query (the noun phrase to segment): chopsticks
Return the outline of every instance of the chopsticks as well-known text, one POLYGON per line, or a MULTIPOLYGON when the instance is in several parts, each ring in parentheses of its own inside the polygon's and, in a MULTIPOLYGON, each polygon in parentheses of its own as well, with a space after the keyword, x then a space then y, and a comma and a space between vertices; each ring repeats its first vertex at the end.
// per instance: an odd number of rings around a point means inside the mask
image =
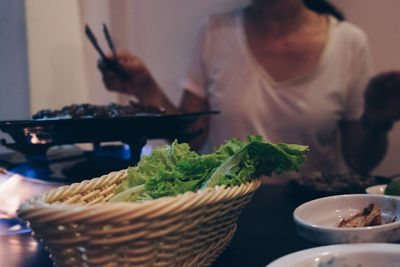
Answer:
POLYGON ((113 42, 107 28, 106 24, 103 23, 103 31, 106 38, 108 44, 113 54, 113 57, 116 58, 117 58, 117 57, 114 45, 113 46, 113 42))
POLYGON ((86 35, 95 48, 99 53, 102 59, 105 61, 108 59, 105 55, 101 48, 99 46, 96 38, 88 25, 85 26, 85 31, 86 35))
POLYGON ((129 76, 119 63, 113 42, 109 32, 106 25, 103 22, 103 30, 107 43, 113 54, 113 59, 108 58, 104 53, 98 44, 97 40, 90 28, 86 23, 85 30, 86 36, 87 36, 89 40, 98 52, 107 67, 108 68, 112 71, 123 81, 127 81, 131 78, 129 76))

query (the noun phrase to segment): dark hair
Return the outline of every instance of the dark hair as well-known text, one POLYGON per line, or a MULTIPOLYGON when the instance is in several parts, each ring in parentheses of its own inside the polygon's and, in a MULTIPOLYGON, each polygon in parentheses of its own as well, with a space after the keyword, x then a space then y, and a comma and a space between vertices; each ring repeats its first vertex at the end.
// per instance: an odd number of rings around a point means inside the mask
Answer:
POLYGON ((345 18, 342 12, 339 10, 333 5, 327 1, 323 0, 303 0, 304 5, 311 10, 321 14, 329 14, 333 16, 339 20, 340 21, 344 20, 345 18))

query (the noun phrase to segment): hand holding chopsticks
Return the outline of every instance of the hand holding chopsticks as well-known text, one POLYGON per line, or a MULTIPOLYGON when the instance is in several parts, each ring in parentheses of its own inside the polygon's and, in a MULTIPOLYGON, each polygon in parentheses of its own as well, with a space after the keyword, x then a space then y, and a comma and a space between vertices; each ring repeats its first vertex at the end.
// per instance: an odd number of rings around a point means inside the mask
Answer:
POLYGON ((98 67, 101 72, 103 81, 106 88, 110 91, 122 93, 131 95, 135 95, 140 100, 143 96, 154 97, 154 91, 158 91, 158 89, 154 90, 154 87, 159 87, 147 68, 141 59, 133 55, 127 51, 118 51, 116 54, 118 59, 118 63, 124 71, 129 77, 129 80, 124 81, 120 78, 105 64, 104 60, 100 60, 98 63, 98 67))
POLYGON ((99 46, 95 37, 88 26, 86 24, 86 35, 101 56, 101 60, 98 65, 99 70, 101 71, 104 84, 106 88, 110 91, 133 95, 143 104, 156 106, 164 108, 168 110, 172 113, 178 113, 177 108, 173 105, 162 91, 154 78, 141 59, 133 55, 127 51, 120 51, 116 52, 112 39, 105 24, 103 24, 103 30, 108 46, 112 52, 112 56, 106 56, 99 46))
POLYGON ((115 73, 121 81, 127 81, 131 78, 121 66, 118 60, 114 45, 110 35, 107 28, 105 24, 103 24, 103 31, 109 47, 111 50, 113 54, 113 58, 112 59, 107 57, 99 46, 96 38, 88 25, 86 25, 85 30, 86 35, 92 44, 93 45, 100 55, 106 67, 115 73))

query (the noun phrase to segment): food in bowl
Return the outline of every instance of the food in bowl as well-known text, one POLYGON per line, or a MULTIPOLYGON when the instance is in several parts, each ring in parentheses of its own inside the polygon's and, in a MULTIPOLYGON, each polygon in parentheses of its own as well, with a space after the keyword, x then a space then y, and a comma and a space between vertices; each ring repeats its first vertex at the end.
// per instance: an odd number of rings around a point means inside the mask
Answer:
POLYGON ((77 104, 66 106, 59 110, 51 110, 47 109, 41 110, 33 115, 32 118, 36 120, 55 119, 68 119, 91 118, 109 118, 124 117, 136 115, 142 113, 161 114, 165 112, 164 110, 154 106, 150 105, 144 105, 140 103, 136 102, 130 101, 129 105, 122 105, 111 103, 108 105, 79 104, 77 104))
POLYGON ((366 194, 350 194, 348 195, 339 195, 321 198, 304 203, 295 209, 293 216, 297 232, 302 237, 314 243, 321 244, 355 243, 378 242, 396 242, 400 240, 400 198, 393 196, 366 194), (349 218, 363 211, 365 207, 372 203, 380 205, 382 220, 382 225, 362 227, 337 227, 340 221, 344 218, 349 218))
POLYGON ((382 225, 382 219, 381 210, 378 204, 371 203, 365 208, 362 211, 347 219, 343 219, 339 222, 338 227, 366 227, 371 226, 382 225))
POLYGON ((367 187, 386 182, 385 177, 368 175, 361 175, 353 173, 335 173, 327 174, 316 172, 316 173, 301 177, 297 179, 292 180, 291 183, 295 189, 306 192, 304 193, 321 193, 318 195, 325 196, 337 194, 347 194, 364 193, 367 187))

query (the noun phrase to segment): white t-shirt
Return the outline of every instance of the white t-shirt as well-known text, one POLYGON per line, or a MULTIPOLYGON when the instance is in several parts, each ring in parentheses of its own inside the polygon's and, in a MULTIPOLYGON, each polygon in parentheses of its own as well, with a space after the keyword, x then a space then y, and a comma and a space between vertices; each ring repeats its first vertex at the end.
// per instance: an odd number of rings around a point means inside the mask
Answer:
POLYGON ((316 172, 333 173, 340 171, 340 153, 338 121, 343 120, 358 120, 363 110, 363 95, 365 87, 372 74, 372 64, 366 36, 359 28, 347 22, 340 22, 330 16, 330 28, 328 40, 318 63, 306 74, 284 82, 275 82, 253 56, 247 45, 243 24, 243 11, 236 12, 211 16, 203 24, 193 51, 186 78, 183 82, 183 87, 198 96, 208 98, 211 110, 220 110, 221 114, 211 116, 209 138, 213 147, 217 147, 226 140, 235 137, 245 140, 248 134, 261 134, 266 141, 273 143, 293 143, 311 146, 308 158, 301 174, 316 172))

